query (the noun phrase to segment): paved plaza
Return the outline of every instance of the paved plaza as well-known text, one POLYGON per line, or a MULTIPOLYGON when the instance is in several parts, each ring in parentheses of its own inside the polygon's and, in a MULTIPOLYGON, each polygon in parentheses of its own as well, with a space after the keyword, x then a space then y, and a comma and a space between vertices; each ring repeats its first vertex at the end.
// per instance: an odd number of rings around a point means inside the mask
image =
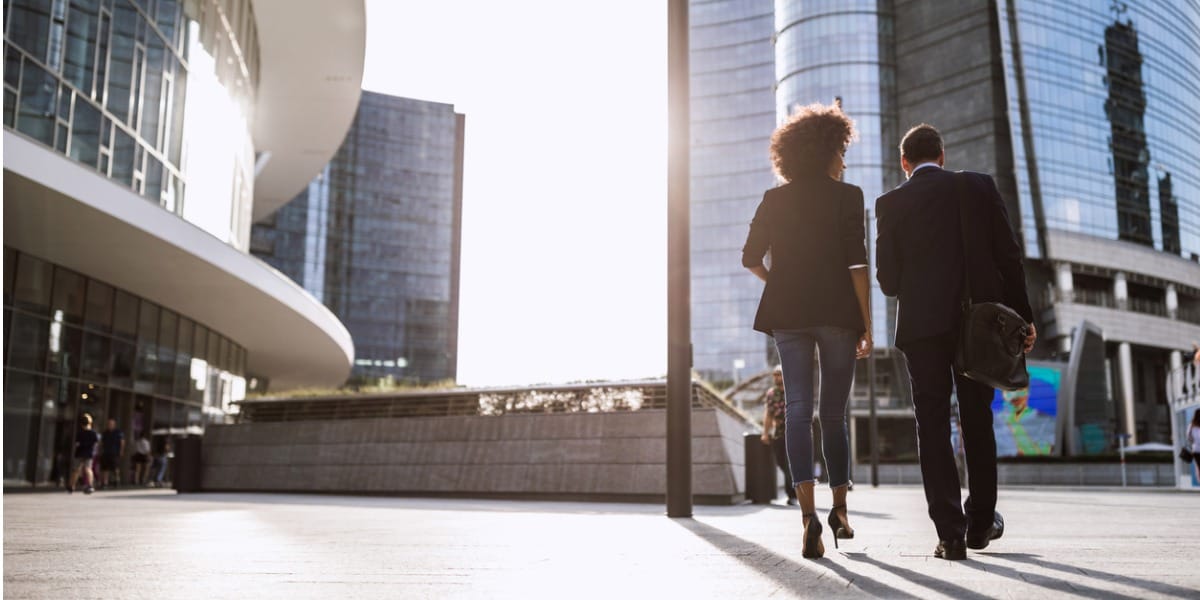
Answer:
MULTIPOLYGON (((851 515, 859 536, 835 550, 827 528, 825 560, 811 561, 800 558, 800 511, 780 505, 700 506, 693 519, 667 519, 660 505, 374 497, 227 494, 178 495, 167 490, 4 495, 4 598, 715 598, 862 597, 905 598, 1200 598, 1200 496, 1181 492, 1084 489, 1002 489, 1000 506, 1009 527, 1003 539, 957 563, 930 558, 936 542, 919 487, 860 487, 850 495, 851 515)), ((818 504, 823 518, 830 504, 827 496, 818 504)))

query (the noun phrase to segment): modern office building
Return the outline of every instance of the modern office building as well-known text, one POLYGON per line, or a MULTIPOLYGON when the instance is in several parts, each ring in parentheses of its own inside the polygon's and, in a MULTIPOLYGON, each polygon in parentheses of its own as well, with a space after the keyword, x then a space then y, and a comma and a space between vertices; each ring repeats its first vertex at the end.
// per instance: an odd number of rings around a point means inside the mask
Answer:
POLYGON ((690 0, 691 137, 691 201, 692 329, 695 369, 711 380, 732 380, 767 369, 775 350, 770 340, 752 329, 762 285, 740 265, 741 250, 750 220, 765 190, 777 184, 768 156, 769 138, 775 127, 774 88, 774 0, 690 0))
POLYGON ((362 0, 10 0, 4 3, 4 486, 60 484, 70 469, 77 418, 89 412, 100 430, 111 417, 130 440, 146 435, 162 449, 168 436, 202 433, 206 423, 225 421, 229 405, 252 389, 338 384, 350 370, 355 350, 346 328, 316 299, 248 252, 251 221, 273 211, 307 184, 336 151, 353 117, 359 96, 365 46, 365 18, 362 0))
MULTIPOLYGON (((1200 106, 1200 6, 1163 0, 1108 2, 1025 0, 805 2, 778 0, 774 3, 776 92, 773 105, 780 120, 797 105, 838 98, 858 124, 860 139, 847 155, 847 180, 864 188, 870 210, 878 193, 902 182, 895 145, 907 127, 924 121, 938 125, 946 140, 947 166, 993 173, 1027 255, 1027 276, 1041 337, 1035 358, 1066 361, 1073 333, 1085 320, 1099 328, 1105 341, 1106 395, 1114 407, 1110 431, 1129 434, 1131 441, 1170 441, 1165 386, 1166 373, 1200 337, 1200 106)), ((894 305, 875 294, 876 341, 885 357, 894 327, 894 305)), ((762 14, 758 4, 732 2, 703 3, 705 12, 724 7, 727 20, 753 22, 762 14)), ((756 161, 766 168, 766 157, 753 148, 731 148, 724 162, 756 161)), ((904 407, 903 387, 880 380, 885 406, 904 407)), ((737 207, 706 221, 745 226, 751 214, 737 207)), ((878 374, 894 381, 903 375, 898 363, 886 360, 878 374)), ((726 309, 747 320, 750 310, 728 302, 726 309)), ((708 341, 696 335, 697 355, 718 350, 699 348, 708 341)), ((699 274, 716 266, 694 265, 699 274)))
POLYGON ((363 92, 356 117, 341 147, 322 173, 283 209, 253 226, 251 252, 283 272, 323 302, 350 330, 357 353, 351 383, 363 383, 387 379, 416 382, 452 381, 456 377, 459 263, 461 224, 464 119, 451 105, 363 92))

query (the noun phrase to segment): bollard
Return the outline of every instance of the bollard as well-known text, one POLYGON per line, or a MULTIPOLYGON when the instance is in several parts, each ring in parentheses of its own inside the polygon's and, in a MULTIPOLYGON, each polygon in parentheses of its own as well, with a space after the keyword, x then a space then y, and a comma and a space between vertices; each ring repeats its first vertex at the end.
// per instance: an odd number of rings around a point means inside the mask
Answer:
POLYGON ((189 493, 201 491, 201 476, 202 462, 201 458, 202 442, 202 437, 193 435, 174 440, 174 457, 173 488, 179 493, 189 493))
POLYGON ((771 447, 762 443, 759 433, 746 433, 744 437, 745 473, 746 498, 756 504, 764 504, 769 503, 777 497, 776 467, 771 447))

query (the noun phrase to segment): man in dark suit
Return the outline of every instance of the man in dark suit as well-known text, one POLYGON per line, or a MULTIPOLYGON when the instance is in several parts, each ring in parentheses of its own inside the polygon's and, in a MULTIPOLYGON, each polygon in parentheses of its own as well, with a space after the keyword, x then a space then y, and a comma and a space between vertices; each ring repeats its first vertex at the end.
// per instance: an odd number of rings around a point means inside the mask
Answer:
POLYGON ((908 363, 917 423, 920 461, 929 514, 940 538, 934 556, 952 560, 966 559, 966 547, 981 549, 1003 534, 1003 519, 995 509, 997 496, 996 450, 991 408, 994 389, 954 373, 952 364, 962 310, 964 269, 970 269, 972 302, 1003 302, 1031 323, 1024 350, 1028 353, 1036 339, 1022 265, 1022 251, 1009 224, 1006 209, 992 178, 982 173, 945 171, 942 138, 936 129, 924 123, 909 130, 901 143, 901 164, 909 180, 877 199, 877 278, 885 295, 898 297, 896 346, 904 352, 908 363), (964 509, 951 440, 951 386, 957 390, 961 432, 966 456, 969 494, 964 509), (964 265, 964 237, 961 232, 960 208, 965 209, 969 264, 964 265))

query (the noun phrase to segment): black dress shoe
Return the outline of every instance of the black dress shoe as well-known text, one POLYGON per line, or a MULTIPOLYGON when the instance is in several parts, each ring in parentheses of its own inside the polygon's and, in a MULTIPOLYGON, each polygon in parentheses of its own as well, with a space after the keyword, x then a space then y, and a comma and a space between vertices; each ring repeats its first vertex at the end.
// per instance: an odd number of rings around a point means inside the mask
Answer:
POLYGON ((949 540, 940 540, 935 551, 935 557, 950 560, 962 560, 966 559, 966 548, 964 540, 960 539, 953 539, 949 540))
POLYGON ((1004 534, 1004 521, 1002 516, 999 512, 995 512, 993 523, 986 528, 975 530, 968 530, 966 537, 966 546, 974 550, 981 550, 986 548, 989 544, 991 540, 999 539, 1004 534))

